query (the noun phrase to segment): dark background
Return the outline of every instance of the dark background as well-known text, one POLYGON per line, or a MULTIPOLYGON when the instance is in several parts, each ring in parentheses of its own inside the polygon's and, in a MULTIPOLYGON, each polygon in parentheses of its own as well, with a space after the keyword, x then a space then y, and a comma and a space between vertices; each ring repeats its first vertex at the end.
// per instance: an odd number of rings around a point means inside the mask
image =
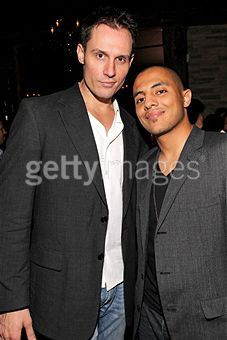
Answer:
MULTIPOLYGON (((167 32, 165 36, 166 51, 170 51, 168 56, 165 51, 165 64, 172 67, 176 60, 175 51, 179 50, 177 44, 181 45, 182 63, 181 67, 180 52, 177 60, 184 79, 187 83, 187 69, 183 62, 184 52, 184 28, 190 25, 202 25, 227 23, 227 4, 221 4, 216 1, 209 5, 204 1, 189 1, 185 2, 167 1, 156 1, 144 2, 138 1, 134 4, 125 4, 119 1, 96 1, 91 5, 84 1, 69 0, 65 1, 54 0, 40 1, 26 1, 14 2, 10 0, 6 2, 0 13, 0 42, 1 46, 0 61, 0 115, 7 115, 10 123, 14 117, 21 99, 27 96, 37 96, 46 94, 69 87, 75 82, 81 78, 81 68, 77 61, 76 50, 76 44, 78 36, 78 30, 76 24, 87 12, 101 4, 121 7, 131 11, 136 17, 141 29, 160 26, 167 32), (168 38, 177 35, 170 43, 168 38), (54 33, 51 33, 51 27, 54 27, 54 33), (60 25, 56 27, 57 18, 60 25)), ((130 101, 124 102, 126 95, 130 95, 130 85, 127 90, 119 94, 119 98, 127 109, 130 107, 130 101)), ((129 78, 129 86, 135 72, 129 78)))

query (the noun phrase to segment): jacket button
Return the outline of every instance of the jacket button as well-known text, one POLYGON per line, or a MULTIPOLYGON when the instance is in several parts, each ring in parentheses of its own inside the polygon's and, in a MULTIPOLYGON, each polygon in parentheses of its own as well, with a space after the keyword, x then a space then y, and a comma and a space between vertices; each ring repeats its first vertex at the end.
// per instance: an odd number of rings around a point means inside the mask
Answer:
POLYGON ((178 311, 177 310, 176 308, 171 307, 167 307, 167 311, 174 312, 178 311))
POLYGON ((108 221, 108 217, 107 216, 103 216, 102 218, 101 216, 101 221, 102 223, 106 223, 108 221))
POLYGON ((166 310, 172 312, 176 312, 177 310, 177 306, 174 304, 168 304, 166 310))
POLYGON ((102 253, 98 255, 98 260, 103 260, 104 258, 104 254, 102 253))

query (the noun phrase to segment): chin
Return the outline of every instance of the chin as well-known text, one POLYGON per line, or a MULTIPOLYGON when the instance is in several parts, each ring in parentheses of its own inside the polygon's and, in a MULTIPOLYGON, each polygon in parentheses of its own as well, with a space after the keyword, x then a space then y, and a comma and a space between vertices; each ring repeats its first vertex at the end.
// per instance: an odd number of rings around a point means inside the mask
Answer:
POLYGON ((114 92, 113 89, 108 89, 104 91, 100 91, 99 95, 99 99, 100 98, 104 100, 108 100, 112 98, 115 94, 115 90, 114 92))
POLYGON ((156 129, 153 127, 154 128, 149 127, 151 126, 143 125, 146 130, 151 134, 155 136, 160 135, 158 134, 162 133, 162 129, 160 132, 160 129, 156 129))
POLYGON ((169 132, 169 131, 165 129, 165 130, 160 128, 158 129, 151 128, 147 129, 149 133, 150 133, 154 136, 159 137, 163 135, 164 135, 169 132))

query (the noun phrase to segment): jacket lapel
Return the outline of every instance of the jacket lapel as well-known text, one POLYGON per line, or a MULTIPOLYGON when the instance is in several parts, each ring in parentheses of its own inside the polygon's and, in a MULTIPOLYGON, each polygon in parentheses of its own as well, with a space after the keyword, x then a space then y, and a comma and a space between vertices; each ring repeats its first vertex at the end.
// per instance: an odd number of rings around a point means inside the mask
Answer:
POLYGON ((59 113, 61 117, 66 130, 85 167, 91 169, 96 166, 96 168, 92 182, 95 186, 103 202, 107 205, 106 200, 103 181, 102 179, 101 170, 98 153, 92 130, 86 108, 85 104, 79 90, 77 83, 75 86, 64 92, 62 96, 59 100, 59 113))
MULTIPOLYGON (((175 173, 175 177, 179 179, 171 179, 167 189, 160 213, 156 233, 162 225, 168 213, 172 206, 174 201, 182 186, 185 182, 190 174, 189 162, 192 161, 194 168, 199 168, 199 162, 203 159, 203 155, 201 151, 201 147, 203 144, 204 132, 198 128, 194 127, 183 149, 179 160, 181 165, 182 170, 175 173)), ((138 196, 137 226, 141 239, 141 245, 144 252, 146 251, 146 245, 148 228, 149 224, 150 200, 151 190, 152 186, 153 166, 157 159, 158 150, 155 148, 148 153, 147 153, 141 161, 144 165, 141 162, 141 166, 145 168, 146 163, 149 169, 144 177, 141 171, 141 177, 144 179, 137 179, 137 198, 138 196)))
POLYGON ((190 168, 192 165, 195 169, 199 167, 199 162, 201 158, 201 154, 200 149, 203 143, 204 135, 204 131, 203 131, 196 127, 194 127, 186 142, 179 159, 179 170, 175 169, 172 174, 171 179, 166 192, 160 213, 158 221, 157 229, 156 231, 160 228, 174 201, 182 186, 189 177, 191 169, 190 168), (192 162, 190 165, 190 160, 192 162))
POLYGON ((146 154, 144 158, 140 160, 139 165, 137 169, 138 173, 137 174, 137 197, 138 201, 137 218, 137 224, 138 232, 140 233, 142 250, 143 250, 145 254, 146 247, 147 235, 149 223, 150 211, 150 199, 152 184, 152 179, 153 173, 152 168, 157 156, 157 148, 151 150, 146 154))
POLYGON ((120 109, 121 111, 121 118, 124 125, 123 133, 124 153, 123 176, 123 218, 125 216, 129 202, 134 178, 134 173, 137 159, 138 155, 138 144, 137 146, 135 141, 139 139, 135 136, 135 127, 131 124, 127 118, 126 114, 124 114, 124 110, 120 109))

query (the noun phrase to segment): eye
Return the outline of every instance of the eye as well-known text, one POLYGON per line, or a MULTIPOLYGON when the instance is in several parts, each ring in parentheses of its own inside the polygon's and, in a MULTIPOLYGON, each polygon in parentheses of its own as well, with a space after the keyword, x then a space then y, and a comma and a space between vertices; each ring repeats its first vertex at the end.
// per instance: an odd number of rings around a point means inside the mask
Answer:
POLYGON ((156 94, 159 95, 166 93, 168 91, 165 89, 161 89, 157 91, 156 94))
POLYGON ((96 54, 97 59, 104 59, 104 54, 100 52, 96 54))
POLYGON ((119 56, 117 59, 118 62, 122 64, 126 63, 127 62, 127 58, 123 56, 119 56))
POLYGON ((136 99, 136 104, 139 104, 144 102, 144 97, 138 97, 140 98, 136 99))

